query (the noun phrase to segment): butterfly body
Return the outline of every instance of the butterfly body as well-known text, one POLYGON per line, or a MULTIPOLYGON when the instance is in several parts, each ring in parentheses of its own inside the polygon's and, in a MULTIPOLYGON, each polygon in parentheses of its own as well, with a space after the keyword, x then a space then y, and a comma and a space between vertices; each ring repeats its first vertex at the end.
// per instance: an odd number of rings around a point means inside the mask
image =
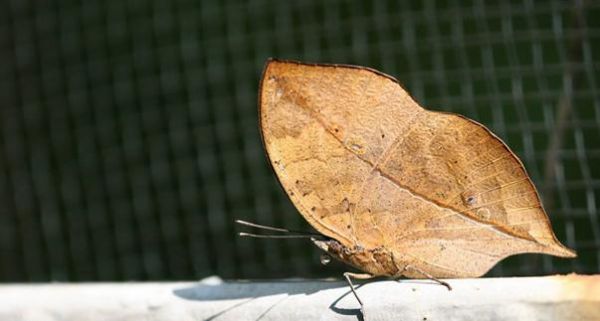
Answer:
POLYGON ((375 276, 401 277, 405 269, 403 262, 395 260, 392 252, 382 247, 368 249, 360 246, 356 246, 349 248, 334 240, 313 240, 316 246, 330 255, 339 261, 375 276))

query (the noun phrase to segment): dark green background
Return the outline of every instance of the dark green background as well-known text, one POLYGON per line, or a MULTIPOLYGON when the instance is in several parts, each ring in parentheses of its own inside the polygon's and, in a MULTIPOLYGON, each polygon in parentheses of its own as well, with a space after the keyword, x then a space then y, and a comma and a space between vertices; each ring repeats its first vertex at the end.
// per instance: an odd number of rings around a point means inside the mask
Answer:
POLYGON ((338 276, 344 266, 321 267, 316 249, 305 240, 253 240, 236 238, 235 218, 299 229, 309 228, 278 186, 263 153, 257 126, 256 92, 262 66, 268 57, 365 65, 397 77, 418 101, 428 108, 461 113, 489 126, 521 157, 541 193, 558 238, 581 255, 575 261, 526 254, 502 262, 489 275, 533 275, 571 272, 592 273, 600 271, 600 92, 600 5, 591 1, 373 1, 162 1, 5 1, 0 1, 0 281, 97 280, 140 280, 193 279, 215 274, 228 278, 252 278, 338 276))

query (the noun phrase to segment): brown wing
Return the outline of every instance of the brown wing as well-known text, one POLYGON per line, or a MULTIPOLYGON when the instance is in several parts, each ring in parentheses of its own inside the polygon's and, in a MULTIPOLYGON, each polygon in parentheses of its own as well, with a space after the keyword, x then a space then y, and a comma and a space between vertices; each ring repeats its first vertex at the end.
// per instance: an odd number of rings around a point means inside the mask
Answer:
POLYGON ((483 274, 499 260, 509 255, 526 252, 536 252, 568 257, 575 254, 560 244, 553 233, 536 191, 519 160, 501 141, 483 126, 458 115, 427 111, 420 107, 394 79, 370 69, 350 66, 305 64, 296 62, 271 60, 265 66, 260 93, 260 119, 263 138, 270 160, 281 183, 300 212, 317 230, 349 247, 359 245, 365 248, 384 246, 399 260, 413 264, 437 276, 475 276, 483 274))

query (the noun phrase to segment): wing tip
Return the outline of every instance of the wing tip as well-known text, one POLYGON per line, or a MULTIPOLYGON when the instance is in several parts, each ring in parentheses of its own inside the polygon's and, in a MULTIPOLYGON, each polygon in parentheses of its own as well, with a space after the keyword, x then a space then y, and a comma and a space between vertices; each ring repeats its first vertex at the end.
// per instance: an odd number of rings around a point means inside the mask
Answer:
POLYGON ((544 251, 544 253, 559 257, 568 258, 576 258, 577 254, 574 250, 570 249, 558 242, 557 243, 550 246, 544 251))
POLYGON ((291 59, 287 59, 272 57, 268 57, 265 62, 263 70, 263 77, 267 70, 270 66, 281 65, 288 65, 304 67, 311 67, 334 68, 340 68, 361 71, 365 71, 386 78, 396 84, 403 88, 402 84, 394 77, 390 75, 373 68, 358 65, 339 63, 332 63, 310 62, 303 61, 291 59))

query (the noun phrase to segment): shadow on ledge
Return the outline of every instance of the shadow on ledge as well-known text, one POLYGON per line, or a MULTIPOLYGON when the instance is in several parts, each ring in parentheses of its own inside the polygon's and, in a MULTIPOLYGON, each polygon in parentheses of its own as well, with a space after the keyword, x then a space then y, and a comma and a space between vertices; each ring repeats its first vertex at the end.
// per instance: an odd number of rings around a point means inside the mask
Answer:
POLYGON ((201 282, 194 286, 174 290, 173 293, 177 296, 183 299, 204 301, 234 299, 253 298, 281 294, 286 294, 290 295, 299 294, 311 294, 320 291, 334 288, 347 287, 346 282, 334 281, 323 281, 317 282, 295 281, 259 282, 251 281, 218 281, 210 280, 210 282, 201 282))
MULTIPOLYGON (((321 280, 317 282, 295 281, 291 280, 287 281, 268 282, 244 281, 224 281, 210 278, 193 286, 185 288, 173 290, 173 292, 176 296, 186 300, 201 301, 248 299, 236 303, 206 320, 212 320, 222 315, 231 310, 246 304, 260 297, 282 294, 292 295, 301 294, 309 295, 319 291, 338 288, 348 288, 347 282, 338 281, 321 280)), ((330 304, 329 309, 341 315, 354 315, 359 321, 363 320, 360 309, 347 309, 337 307, 337 303, 352 292, 348 290, 338 298, 330 304)), ((278 303, 274 303, 265 313, 272 309, 278 303)), ((357 288, 362 287, 361 283, 357 288)))

